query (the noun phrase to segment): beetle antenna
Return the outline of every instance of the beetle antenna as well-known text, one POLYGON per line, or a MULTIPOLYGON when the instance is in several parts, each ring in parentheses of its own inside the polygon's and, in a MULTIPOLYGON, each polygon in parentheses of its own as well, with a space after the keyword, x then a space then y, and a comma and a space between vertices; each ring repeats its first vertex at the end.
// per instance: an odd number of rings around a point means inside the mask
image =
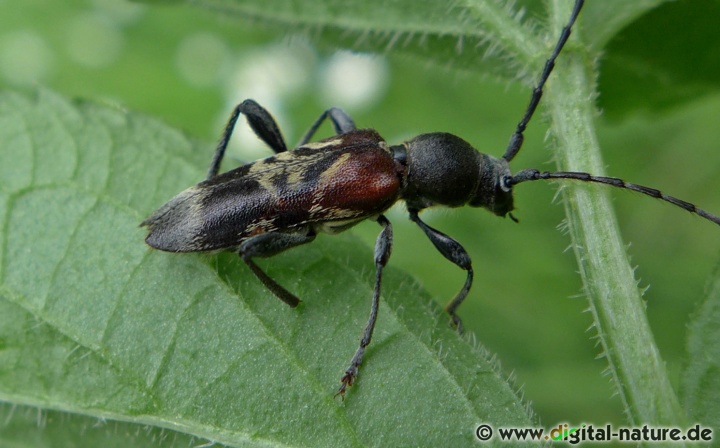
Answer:
POLYGON ((598 183, 626 189, 638 192, 654 198, 659 199, 672 204, 704 218, 716 224, 720 225, 720 217, 697 207, 696 205, 674 197, 667 195, 656 189, 628 182, 618 178, 599 176, 595 176, 588 173, 580 172, 541 172, 536 169, 525 169, 517 173, 509 180, 508 185, 514 185, 527 181, 554 179, 567 179, 598 183))
POLYGON ((555 61, 563 48, 571 33, 572 27, 577 18, 584 3, 584 0, 576 0, 571 16, 565 27, 563 28, 557 43, 549 59, 547 59, 537 85, 533 90, 530 101, 525 113, 511 137, 504 155, 502 158, 509 162, 514 158, 521 148, 524 140, 524 132, 536 109, 540 101, 543 94, 543 88, 551 73, 555 65, 555 61))

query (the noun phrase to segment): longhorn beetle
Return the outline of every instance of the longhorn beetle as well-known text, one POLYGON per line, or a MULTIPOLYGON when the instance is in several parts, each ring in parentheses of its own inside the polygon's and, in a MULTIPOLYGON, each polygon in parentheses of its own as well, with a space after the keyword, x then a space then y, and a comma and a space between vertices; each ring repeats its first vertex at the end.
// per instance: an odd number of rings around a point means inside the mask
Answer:
POLYGON ((198 252, 225 249, 235 250, 259 280, 276 296, 291 307, 298 306, 300 299, 273 280, 255 263, 254 258, 270 257, 291 248, 313 241, 318 233, 339 233, 366 219, 374 220, 382 227, 374 249, 376 272, 370 315, 358 348, 343 376, 337 394, 342 396, 356 380, 366 347, 370 343, 378 312, 382 273, 390 257, 393 239, 392 226, 383 213, 397 201, 405 200, 410 220, 417 224, 444 257, 468 273, 463 287, 445 308, 454 326, 461 330, 463 325, 456 311, 470 291, 474 275, 470 257, 460 243, 422 221, 418 212, 434 205, 483 207, 499 216, 513 216, 513 186, 522 182, 544 179, 568 179, 598 183, 631 190, 666 201, 720 225, 720 218, 682 200, 666 195, 655 189, 608 177, 602 177, 580 172, 541 172, 536 169, 524 169, 513 175, 508 164, 521 149, 524 132, 540 101, 544 86, 583 6, 583 0, 576 0, 572 13, 542 71, 526 111, 511 137, 504 155, 499 159, 476 151, 469 143, 450 133, 424 133, 399 145, 388 145, 374 129, 357 129, 352 119, 339 108, 329 108, 313 123, 294 150, 289 151, 276 122, 268 112, 253 100, 245 100, 234 109, 218 144, 205 180, 177 195, 141 223, 148 228, 147 244, 161 250, 173 252, 198 252), (256 135, 275 152, 273 156, 218 174, 227 145, 240 114, 244 115, 256 135), (309 141, 326 119, 332 123, 336 136, 315 142, 309 141))

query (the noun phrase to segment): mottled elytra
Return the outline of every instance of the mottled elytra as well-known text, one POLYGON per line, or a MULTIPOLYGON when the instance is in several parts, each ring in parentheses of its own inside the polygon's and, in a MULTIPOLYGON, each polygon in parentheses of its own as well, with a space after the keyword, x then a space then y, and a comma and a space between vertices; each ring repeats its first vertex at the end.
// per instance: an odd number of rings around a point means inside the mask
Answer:
POLYGON ((148 228, 147 244, 161 250, 173 252, 197 252, 224 249, 235 250, 256 276, 273 294, 293 308, 301 301, 270 277, 255 263, 254 258, 270 257, 291 248, 313 241, 318 233, 339 233, 366 219, 374 220, 382 227, 374 249, 376 276, 369 319, 353 358, 342 377, 338 394, 342 396, 355 381, 377 319, 383 269, 389 260, 393 239, 392 225, 383 213, 398 201, 404 201, 411 220, 419 226, 442 255, 468 273, 463 287, 445 308, 455 326, 461 331, 462 323, 456 312, 471 288, 473 277, 471 258, 459 242, 423 222, 419 215, 421 210, 437 205, 451 207, 465 206, 482 207, 499 216, 513 215, 513 186, 522 182, 544 179, 567 179, 604 184, 636 191, 671 203, 720 225, 720 218, 684 201, 666 195, 657 190, 616 179, 577 172, 541 172, 535 169, 525 169, 513 175, 508 164, 521 149, 524 131, 538 106, 546 82, 579 14, 584 1, 576 0, 572 13, 543 69, 526 111, 513 134, 502 158, 496 158, 479 152, 459 137, 446 133, 423 134, 398 145, 390 145, 373 129, 357 129, 352 119, 339 108, 328 109, 313 123, 296 148, 289 150, 275 121, 269 113, 253 100, 246 100, 234 109, 221 137, 205 180, 177 195, 141 223, 148 228), (244 114, 253 132, 275 152, 273 156, 218 174, 227 145, 240 114, 244 114), (336 135, 320 141, 310 142, 316 131, 327 119, 333 124, 336 135))

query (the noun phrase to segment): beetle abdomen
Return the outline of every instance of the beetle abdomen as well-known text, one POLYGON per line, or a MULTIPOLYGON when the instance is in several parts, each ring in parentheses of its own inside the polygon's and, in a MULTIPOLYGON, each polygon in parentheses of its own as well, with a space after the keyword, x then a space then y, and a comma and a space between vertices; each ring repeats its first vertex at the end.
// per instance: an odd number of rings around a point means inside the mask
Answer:
POLYGON ((165 204, 141 224, 149 228, 148 245, 161 250, 176 252, 206 251, 236 247, 247 238, 272 231, 291 231, 311 224, 316 231, 338 232, 365 218, 376 215, 388 208, 397 200, 401 189, 404 168, 398 165, 382 139, 374 130, 359 130, 303 146, 235 169, 214 177, 182 192, 165 204))

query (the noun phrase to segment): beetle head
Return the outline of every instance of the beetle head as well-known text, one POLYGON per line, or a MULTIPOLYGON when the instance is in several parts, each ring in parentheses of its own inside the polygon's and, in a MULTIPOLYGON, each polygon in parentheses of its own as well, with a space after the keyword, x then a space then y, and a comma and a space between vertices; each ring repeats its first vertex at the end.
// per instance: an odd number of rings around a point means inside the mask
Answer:
POLYGON ((510 213, 514 208, 514 201, 512 189, 512 175, 510 169, 506 160, 495 158, 486 154, 478 153, 480 161, 478 164, 479 185, 468 205, 475 207, 481 207, 485 208, 499 216, 504 217, 510 213))

